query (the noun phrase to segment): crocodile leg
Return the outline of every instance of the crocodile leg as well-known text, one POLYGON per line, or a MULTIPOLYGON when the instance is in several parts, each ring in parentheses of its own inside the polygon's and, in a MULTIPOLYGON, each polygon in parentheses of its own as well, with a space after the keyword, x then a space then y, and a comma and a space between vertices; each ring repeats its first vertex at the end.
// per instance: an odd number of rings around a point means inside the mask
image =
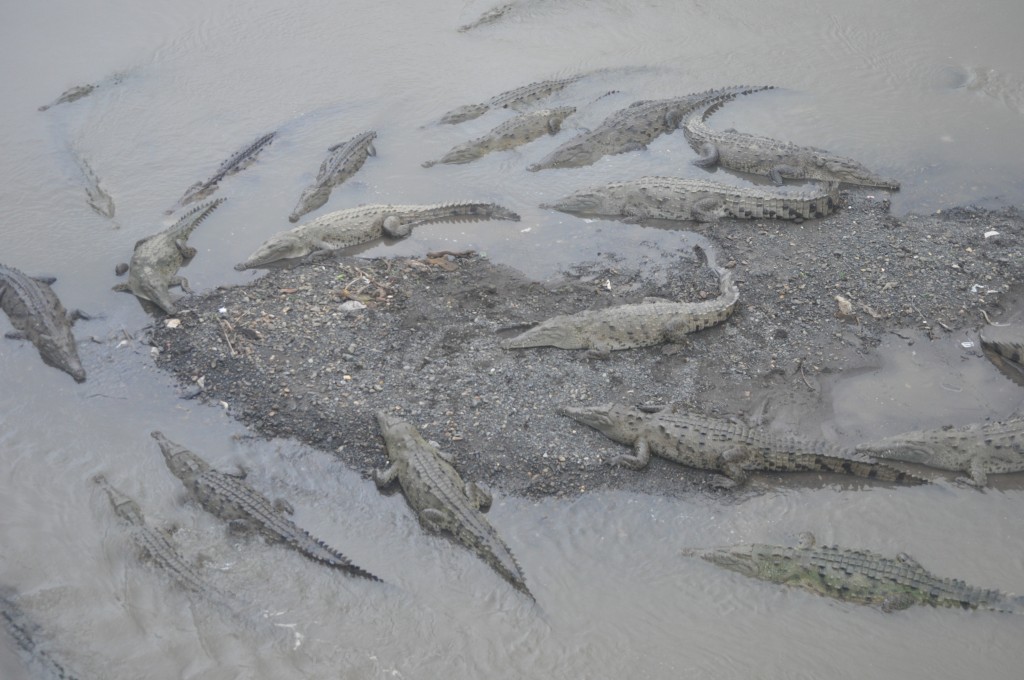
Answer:
POLYGON ((692 161, 693 165, 703 168, 711 168, 719 163, 719 152, 716 146, 709 142, 704 144, 700 147, 699 154, 699 158, 692 161))
POLYGON ((385 488, 394 482, 398 478, 399 470, 397 463, 390 466, 382 470, 373 470, 372 477, 376 485, 380 489, 385 488))
POLYGON ((971 459, 968 471, 969 477, 958 477, 957 481, 975 486, 981 488, 987 484, 987 472, 985 468, 985 459, 981 456, 976 456, 971 459))
POLYGON ((283 499, 276 499, 273 503, 273 508, 280 513, 290 515, 294 515, 294 508, 287 500, 283 499))
POLYGON ((723 200, 719 197, 706 197, 695 202, 691 209, 692 216, 695 220, 705 222, 717 222, 723 206, 723 200))
POLYGON ((915 604, 914 598, 906 593, 898 595, 890 595, 884 598, 881 604, 882 612, 889 613, 906 609, 915 604))
POLYGON ((781 165, 776 165, 769 172, 769 177, 774 185, 783 185, 783 176, 788 176, 796 178, 800 177, 800 173, 798 169, 791 166, 781 165))
POLYGON ((464 492, 472 505, 482 512, 487 512, 491 506, 492 502, 492 497, 489 490, 474 482, 465 483, 464 492))
POLYGON ((741 485, 747 481, 749 474, 743 465, 750 459, 750 453, 742 448, 736 447, 728 450, 721 456, 722 473, 728 480, 730 488, 741 485))
POLYGON ((183 291, 190 294, 193 292, 190 287, 187 279, 182 276, 173 276, 168 283, 168 288, 175 287, 179 287, 183 291))
POLYGON ((611 460, 611 464, 627 467, 631 469, 638 470, 645 468, 649 463, 651 455, 650 446, 646 438, 640 437, 634 445, 634 455, 619 455, 611 460))
POLYGON ((431 532, 437 533, 443 531, 446 524, 448 524, 448 514, 435 508, 426 508, 420 512, 419 519, 424 528, 431 532))

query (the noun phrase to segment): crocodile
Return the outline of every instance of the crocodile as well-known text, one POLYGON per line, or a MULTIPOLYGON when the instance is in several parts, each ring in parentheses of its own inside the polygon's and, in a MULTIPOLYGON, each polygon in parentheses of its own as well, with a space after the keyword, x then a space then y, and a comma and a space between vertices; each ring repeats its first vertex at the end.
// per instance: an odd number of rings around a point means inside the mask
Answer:
POLYGON ((27 666, 35 672, 34 676, 56 680, 75 680, 76 676, 55 659, 48 648, 49 644, 41 639, 42 630, 38 623, 32 620, 14 600, 14 592, 11 587, 0 587, 0 619, 11 637, 21 651, 27 666))
POLYGON ((226 177, 238 173, 254 163, 260 152, 270 144, 276 136, 276 132, 269 132, 236 152, 221 164, 213 175, 205 181, 197 182, 188 189, 173 207, 164 212, 169 215, 188 204, 208 197, 219 188, 219 182, 226 177))
POLYGON ((527 169, 534 172, 545 169, 579 167, 593 164, 606 155, 614 155, 643 149, 659 136, 673 132, 691 110, 709 101, 717 101, 726 96, 752 93, 773 88, 773 86, 737 86, 705 91, 667 99, 639 101, 610 115, 598 127, 574 137, 557 148, 537 163, 530 165, 527 169))
POLYGON ((237 271, 263 267, 280 261, 324 253, 369 242, 382 237, 403 238, 409 235, 414 227, 432 223, 502 219, 516 221, 520 219, 516 213, 495 204, 470 202, 455 202, 429 205, 367 205, 326 214, 292 229, 280 232, 269 238, 244 262, 234 266, 237 271))
POLYGON ((575 112, 575 107, 566 106, 524 113, 496 127, 486 134, 478 138, 459 145, 453 148, 438 161, 429 161, 422 163, 423 167, 430 167, 438 163, 451 164, 459 164, 468 163, 494 151, 508 150, 533 141, 546 134, 554 135, 559 131, 564 120, 575 112))
POLYGON ((187 245, 187 239, 195 228, 227 199, 219 198, 197 206, 182 215, 176 223, 162 231, 140 240, 136 243, 128 269, 129 282, 113 287, 116 291, 133 293, 141 300, 148 301, 170 316, 176 313, 176 306, 170 297, 169 288, 176 285, 186 292, 190 292, 187 279, 176 274, 179 269, 191 262, 196 253, 196 249, 187 245))
POLYGON ((985 355, 1005 376, 1018 385, 1024 387, 1024 326, 1017 324, 993 325, 987 326, 980 331, 979 336, 981 347, 985 355))
POLYGON ((1024 598, 995 590, 973 587, 960 580, 937 577, 904 552, 893 558, 867 550, 815 545, 813 534, 803 533, 798 547, 752 544, 706 549, 685 549, 683 555, 699 557, 720 567, 760 580, 801 588, 815 594, 849 602, 880 607, 885 612, 903 610, 915 605, 969 609, 981 609, 1007 613, 1024 613, 1024 598))
POLYGON ((857 185, 878 187, 893 190, 901 188, 898 181, 880 176, 856 161, 824 150, 777 140, 767 137, 738 132, 732 129, 720 132, 711 129, 706 123, 707 119, 723 105, 735 97, 729 96, 706 102, 688 112, 682 123, 684 134, 690 145, 701 156, 692 163, 699 167, 710 169, 717 165, 731 170, 769 177, 777 185, 783 184, 783 178, 836 181, 857 185))
POLYGON ((356 135, 348 141, 332 146, 328 149, 329 155, 322 163, 314 182, 303 191, 296 207, 289 217, 290 222, 297 222, 301 216, 323 206, 329 198, 331 191, 352 176, 362 167, 368 156, 377 155, 373 142, 377 135, 376 131, 368 131, 356 135))
POLYGON ((99 215, 112 219, 115 213, 115 205, 111 196, 100 186, 99 179, 87 161, 78 153, 72 150, 72 154, 85 182, 85 190, 88 205, 99 215))
POLYGON ((653 298, 641 303, 626 304, 551 317, 518 335, 501 342, 504 349, 519 349, 543 346, 551 346, 563 349, 587 349, 598 355, 604 355, 611 351, 651 346, 667 342, 681 342, 687 334, 716 325, 730 317, 738 299, 739 292, 728 269, 716 268, 720 281, 720 296, 712 300, 697 302, 677 302, 653 298))
POLYGON ((719 473, 713 484, 722 488, 731 488, 743 484, 753 471, 776 472, 830 472, 907 485, 926 484, 926 480, 870 458, 818 440, 807 440, 704 415, 668 407, 658 410, 615 404, 590 407, 561 407, 560 413, 596 429, 614 441, 634 447, 634 455, 618 455, 610 463, 638 470, 647 466, 652 453, 668 460, 691 467, 719 473))
POLYGON ((86 373, 81 363, 71 328, 76 320, 91 318, 80 310, 66 311, 64 307, 50 286, 57 280, 53 277, 31 277, 14 268, 0 264, 0 305, 16 330, 5 334, 9 338, 30 340, 36 348, 44 363, 67 373, 78 383, 85 382, 86 373))
POLYGON ((110 484, 103 474, 94 476, 93 481, 105 491, 116 515, 130 527, 130 536, 142 558, 151 562, 168 573, 175 582, 186 591, 206 596, 225 603, 233 603, 234 598, 206 583, 198 571, 185 560, 171 541, 168 532, 149 526, 137 502, 110 484))
POLYGON ((91 94, 99 86, 94 84, 87 84, 72 87, 64 91, 59 97, 49 104, 39 106, 37 110, 41 112, 60 104, 74 102, 91 94))
POLYGON ((833 182, 815 187, 783 188, 739 187, 706 180, 648 176, 632 180, 620 181, 579 191, 550 204, 542 204, 541 207, 576 214, 631 219, 654 219, 716 221, 720 218, 757 219, 774 218, 798 222, 831 214, 839 203, 838 182, 833 182))
POLYGON ((952 427, 908 432, 858 445, 857 451, 881 458, 916 463, 945 470, 964 472, 970 476, 959 480, 980 487, 987 485, 987 475, 1024 471, 1024 418, 1012 418, 1007 420, 972 424, 957 428, 952 427))
POLYGON ((476 553, 515 588, 533 599, 521 570, 511 551, 483 515, 491 506, 491 494, 475 482, 465 483, 453 466, 454 458, 427 441, 409 422, 379 410, 375 416, 385 442, 390 464, 386 469, 373 471, 373 478, 378 488, 383 489, 398 480, 409 504, 417 514, 422 526, 430 532, 448 532, 460 543, 476 553))
POLYGON ((499 94, 482 103, 465 105, 448 112, 441 117, 440 124, 457 124, 477 118, 492 109, 509 108, 517 111, 521 111, 533 104, 552 95, 577 82, 583 78, 583 73, 564 78, 541 81, 522 86, 499 94))
POLYGON ((169 440, 158 430, 150 434, 157 441, 169 470, 181 480, 188 494, 208 512, 228 522, 231 527, 237 530, 251 529, 260 532, 270 541, 283 542, 311 559, 353 575, 379 581, 378 577, 355 565, 346 557, 292 522, 286 515, 294 512, 289 504, 283 501, 272 502, 238 476, 227 474, 214 469, 193 452, 169 440))

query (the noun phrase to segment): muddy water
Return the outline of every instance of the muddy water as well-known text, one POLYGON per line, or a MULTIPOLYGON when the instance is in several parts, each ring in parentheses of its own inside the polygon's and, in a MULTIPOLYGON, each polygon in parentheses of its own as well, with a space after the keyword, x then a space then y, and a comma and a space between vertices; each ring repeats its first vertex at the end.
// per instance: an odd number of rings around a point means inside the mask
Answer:
MULTIPOLYGON (((824 541, 912 554, 932 570, 988 586, 1024 592, 1024 497, 1018 487, 980 493, 950 486, 837 492, 762 481, 768 492, 732 502, 702 497, 681 501, 604 492, 568 502, 497 498, 491 517, 519 558, 541 606, 531 606, 470 555, 422 532, 400 496, 385 497, 327 455, 286 442, 251 441, 223 411, 179 400, 139 343, 118 344, 149 321, 132 298, 111 293, 114 263, 127 258, 132 243, 162 226, 164 210, 237 147, 272 129, 281 133, 256 166, 222 183, 228 203, 191 238, 201 254, 186 272, 197 289, 249 280, 230 267, 280 228, 329 146, 368 128, 378 131, 377 153, 320 211, 367 202, 498 201, 522 213, 522 222, 429 226, 381 253, 421 253, 427 248, 475 248, 541 276, 610 248, 635 256, 650 246, 689 243, 680 233, 596 225, 539 210, 535 205, 587 184, 638 174, 700 175, 680 134, 658 139, 647 151, 605 159, 591 168, 527 173, 522 170, 576 132, 635 99, 665 97, 732 83, 773 83, 781 89, 731 104, 714 123, 829 148, 903 180, 893 211, 926 212, 969 201, 995 205, 1024 203, 1024 70, 1018 32, 1024 11, 1017 3, 904 2, 632 3, 575 0, 523 2, 502 21, 462 34, 455 32, 490 4, 421 2, 398 11, 385 4, 340 8, 334 3, 205 3, 189 0, 161 5, 113 2, 87 12, 77 3, 10 6, 1 25, 0 186, 2 261, 33 273, 52 273, 65 304, 105 315, 77 327, 88 372, 84 386, 41 364, 31 347, 5 341, 0 357, 0 579, 22 593, 21 604, 46 630, 51 653, 84 678, 705 677, 1019 677, 1021 621, 996 615, 926 610, 891 615, 769 587, 679 557, 679 548, 745 541, 790 542, 797 531, 812 530, 824 541), (301 523, 392 584, 386 588, 333 575, 281 548, 225 537, 218 522, 180 501, 178 483, 166 472, 148 433, 157 427, 225 467, 244 460, 256 485, 292 499, 301 523), (419 166, 505 119, 499 112, 456 127, 429 127, 443 112, 530 81, 584 72, 595 74, 551 101, 581 106, 560 135, 464 166, 419 166), (202 554, 210 580, 251 603, 239 617, 191 601, 133 558, 106 501, 86 480, 100 471, 139 500, 154 523, 178 525, 176 539, 187 556, 202 554), (113 221, 90 211, 71 149, 85 157, 118 207, 113 221), (92 82, 102 86, 86 99, 37 113, 67 87, 92 82)), ((979 366, 959 344, 940 347, 893 337, 876 368, 831 387, 832 409, 819 427, 835 438, 920 426, 1013 412, 1021 403, 1016 388, 985 368, 938 374, 934 366, 979 366)), ((0 637, 0 678, 27 677, 9 641, 0 637)))

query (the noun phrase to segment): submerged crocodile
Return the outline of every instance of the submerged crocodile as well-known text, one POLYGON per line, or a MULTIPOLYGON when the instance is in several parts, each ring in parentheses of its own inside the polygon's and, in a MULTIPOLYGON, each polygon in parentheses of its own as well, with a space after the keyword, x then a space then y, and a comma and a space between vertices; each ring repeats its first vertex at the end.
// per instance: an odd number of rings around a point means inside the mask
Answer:
POLYGON ((186 562, 171 541, 167 532, 151 527, 147 522, 137 502, 111 485, 103 475, 97 475, 92 480, 106 492, 116 515, 129 525, 132 539, 142 557, 165 571, 182 588, 193 593, 210 596, 220 602, 231 603, 234 598, 206 583, 195 567, 186 562))
POLYGON ((1007 420, 973 424, 958 428, 945 428, 908 432, 856 446, 858 451, 882 458, 916 463, 945 470, 964 472, 970 477, 960 480, 980 487, 987 484, 987 475, 1024 471, 1024 418, 1013 418, 1007 420))
POLYGON ((1024 387, 1024 326, 1017 324, 989 325, 982 329, 979 334, 980 343, 984 354, 1005 376, 1020 386, 1024 387))
POLYGON ((653 410, 613 404, 591 407, 561 407, 560 412, 576 421, 594 428, 614 441, 634 447, 634 455, 617 455, 611 463, 638 470, 647 466, 652 454, 683 465, 719 473, 714 485, 729 489, 744 483, 752 472, 830 472, 907 485, 925 484, 926 480, 821 441, 802 439, 707 416, 668 408, 653 410))
POLYGON ((200 205, 183 214, 175 224, 160 232, 140 240, 136 243, 128 269, 129 282, 115 286, 114 290, 133 293, 140 299, 150 302, 171 316, 176 312, 176 307, 169 294, 169 287, 176 286, 186 292, 190 292, 187 279, 176 274, 179 269, 191 262, 196 253, 196 249, 187 245, 187 239, 195 228, 227 199, 220 198, 200 205))
POLYGON ((583 78, 583 74, 579 74, 565 78, 541 81, 533 83, 501 93, 482 103, 461 106, 448 112, 441 117, 440 124, 456 124, 477 118, 492 109, 509 108, 520 112, 527 107, 558 92, 583 78))
POLYGON ((612 114, 593 130, 579 135, 563 144, 543 159, 527 168, 530 172, 553 168, 579 167, 593 164, 606 155, 614 155, 643 149, 659 136, 673 132, 690 111, 710 101, 717 101, 724 97, 751 93, 773 88, 770 86, 737 86, 705 91, 668 99, 639 101, 612 114))
POLYGON ((329 155, 322 163, 314 182, 304 190, 294 210, 289 217, 289 221, 294 223, 303 215, 319 208, 326 203, 334 187, 338 186, 352 176, 362 167, 368 156, 377 155, 373 142, 377 135, 375 131, 368 131, 356 135, 346 142, 335 145, 328 149, 329 155))
POLYGON ((115 208, 114 202, 110 195, 100 186, 99 179, 87 161, 76 151, 72 150, 72 154, 85 182, 85 190, 88 204, 97 214, 109 218, 114 218, 115 208))
POLYGON ((55 660, 47 648, 49 645, 41 639, 42 628, 29 618, 13 598, 13 590, 8 587, 0 587, 0 618, 9 634, 23 654, 26 664, 38 677, 50 680, 75 680, 76 676, 55 660))
POLYGON ((685 136, 692 148, 701 155, 692 164, 704 168, 712 168, 718 165, 731 170, 769 177, 776 184, 782 184, 784 178, 834 181, 899 190, 899 182, 876 174, 855 160, 840 156, 824 150, 731 130, 720 132, 711 129, 706 123, 707 119, 723 105, 735 97, 724 97, 705 103, 689 112, 682 123, 685 136))
POLYGON ((1024 613, 1024 598, 989 589, 976 588, 958 580, 938 577, 927 570, 911 557, 903 552, 894 558, 865 550, 815 546, 813 534, 804 533, 799 547, 752 544, 709 549, 690 549, 682 551, 685 555, 696 556, 723 568, 760 580, 801 588, 816 594, 859 604, 877 606, 886 612, 898 611, 917 605, 971 609, 982 609, 1010 613, 1024 613))
POLYGON ((293 511, 285 501, 272 502, 237 476, 227 474, 214 469, 190 450, 169 440, 160 432, 155 431, 150 434, 158 443, 169 470, 181 480, 188 494, 206 510, 239 530, 256 530, 270 540, 284 543, 314 560, 354 575, 378 581, 378 577, 355 565, 344 555, 314 537, 285 516, 293 511))
POLYGON ((551 346, 563 349, 587 349, 601 354, 611 351, 651 346, 667 342, 681 342, 687 334, 716 325, 730 317, 738 299, 739 292, 728 269, 716 268, 720 281, 721 296, 712 300, 697 302, 677 302, 661 299, 652 299, 642 303, 626 304, 552 317, 516 336, 503 341, 502 347, 506 349, 519 349, 544 346, 551 346))
POLYGON ((382 237, 404 238, 417 226, 434 223, 501 219, 517 221, 521 218, 515 213, 494 203, 455 202, 443 204, 421 205, 369 205, 328 213, 292 229, 278 233, 268 239, 244 262, 234 266, 237 271, 265 267, 270 264, 314 254, 324 253, 372 241, 382 237))
POLYGON ((417 514, 423 527, 432 532, 448 532, 459 542, 477 554, 514 587, 532 598, 520 568, 512 553, 483 514, 491 505, 490 493, 473 482, 465 483, 453 466, 453 458, 425 440, 419 432, 408 422, 379 410, 375 416, 384 439, 391 465, 383 470, 374 470, 373 477, 378 488, 383 488, 398 480, 409 503, 417 514))
POLYGON ((783 188, 739 187, 706 180, 648 176, 632 180, 615 182, 579 191, 543 207, 570 213, 617 218, 716 221, 722 217, 742 219, 780 219, 798 221, 830 215, 839 203, 838 183, 834 182, 816 187, 783 188))
POLYGON ((17 269, 0 264, 0 306, 8 316, 16 331, 7 333, 6 337, 14 339, 27 339, 33 343, 44 363, 67 373, 80 383, 86 379, 86 374, 80 360, 71 327, 77 319, 91 318, 78 309, 68 313, 49 285, 57 280, 52 277, 29 277, 17 269))
POLYGON ((220 181, 249 167, 257 158, 260 152, 270 144, 276 136, 276 131, 264 135, 236 152, 221 164, 213 175, 205 181, 197 182, 186 190, 184 194, 172 208, 165 211, 168 215, 190 203, 206 198, 218 189, 220 181))
POLYGON ((559 131, 565 118, 575 112, 575 107, 566 106, 552 109, 544 109, 522 114, 496 127, 483 136, 454 147, 438 161, 426 161, 422 167, 430 167, 438 163, 449 164, 457 164, 468 163, 492 152, 511 149, 530 142, 546 134, 554 135, 559 131))
POLYGON ((92 94, 96 90, 105 85, 116 85, 122 82, 129 73, 125 71, 118 71, 97 83, 74 86, 66 90, 57 98, 53 102, 38 107, 38 111, 42 112, 61 104, 74 102, 92 94))

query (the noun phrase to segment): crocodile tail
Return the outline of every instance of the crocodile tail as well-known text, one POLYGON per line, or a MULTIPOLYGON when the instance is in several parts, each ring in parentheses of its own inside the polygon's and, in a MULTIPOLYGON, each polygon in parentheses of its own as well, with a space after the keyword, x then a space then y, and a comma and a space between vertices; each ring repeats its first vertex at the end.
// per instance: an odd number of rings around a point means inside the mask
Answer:
MULTIPOLYGON (((856 476, 862 478, 888 482, 901 485, 914 485, 929 484, 928 480, 890 465, 864 458, 860 458, 808 453, 785 456, 792 465, 791 471, 825 471, 856 476)), ((780 466, 775 469, 782 470, 786 469, 780 466)))
POLYGON ((344 555, 324 542, 311 536, 307 533, 308 540, 319 549, 313 549, 304 542, 296 543, 296 547, 307 556, 326 565, 343 570, 355 576, 359 576, 374 581, 383 582, 380 578, 368 571, 354 564, 344 555))

